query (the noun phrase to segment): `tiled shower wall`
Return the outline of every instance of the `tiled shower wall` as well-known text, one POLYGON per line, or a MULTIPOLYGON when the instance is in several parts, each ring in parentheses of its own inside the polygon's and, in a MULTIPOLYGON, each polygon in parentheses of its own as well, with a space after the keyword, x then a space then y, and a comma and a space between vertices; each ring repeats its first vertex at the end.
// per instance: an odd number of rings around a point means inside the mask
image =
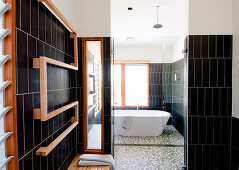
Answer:
POLYGON ((188 55, 188 132, 188 169, 192 170, 211 169, 218 169, 222 170, 230 169, 230 135, 232 99, 232 35, 191 35, 187 37, 189 54, 188 55))
POLYGON ((167 111, 171 113, 172 111, 172 75, 171 77, 172 71, 172 64, 170 63, 150 63, 149 66, 149 109, 152 110, 163 110, 167 111))
POLYGON ((172 64, 172 123, 173 125, 177 130, 179 132, 184 136, 184 121, 186 117, 185 115, 184 102, 184 60, 185 62, 184 58, 177 61, 172 64))
MULTIPOLYGON (((43 122, 33 119, 33 109, 40 107, 40 95, 39 91, 40 85, 39 74, 39 70, 33 69, 33 58, 37 58, 40 56, 44 56, 67 63, 73 62, 73 39, 70 39, 70 33, 51 13, 43 4, 35 0, 17 0, 16 13, 16 46, 17 92, 17 115, 18 137, 19 169, 39 169, 44 170, 49 169, 66 169, 74 157, 77 149, 76 140, 76 128, 46 157, 36 156, 36 150, 47 145, 63 132, 71 123, 71 116, 74 115, 74 110, 69 110, 47 121, 43 122)), ((72 74, 72 73, 76 74, 76 72, 50 65, 48 65, 48 111, 54 110, 68 103, 76 100, 77 94, 77 86, 75 78, 80 77, 72 74)))

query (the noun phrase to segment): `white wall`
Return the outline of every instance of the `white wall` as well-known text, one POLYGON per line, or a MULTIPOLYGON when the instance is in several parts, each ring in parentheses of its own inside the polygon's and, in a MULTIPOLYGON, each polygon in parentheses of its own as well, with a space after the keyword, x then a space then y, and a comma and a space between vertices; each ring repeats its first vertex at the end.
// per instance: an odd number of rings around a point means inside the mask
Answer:
POLYGON ((121 46, 116 46, 115 51, 115 60, 148 60, 152 63, 171 63, 172 61, 172 47, 149 46, 150 47, 145 46, 143 47, 137 46, 139 47, 133 46, 127 46, 129 47, 121 46))
POLYGON ((76 5, 75 5, 78 0, 52 0, 52 1, 54 4, 58 9, 70 23, 72 25, 76 28, 77 24, 76 25, 75 17, 76 5))
POLYGON ((56 6, 77 30, 78 37, 108 37, 112 34, 111 33, 110 27, 111 29, 110 20, 110 0, 52 0, 53 2, 56 6))
POLYGON ((189 2, 189 12, 188 16, 189 18, 188 33, 189 35, 193 35, 200 34, 198 35, 215 34, 232 34, 232 0, 188 0, 189 2))
POLYGON ((238 105, 239 97, 239 64, 238 66, 239 62, 239 22, 238 18, 239 14, 239 0, 233 0, 233 17, 232 15, 233 21, 233 87, 232 91, 233 97, 233 106, 232 113, 233 111, 233 116, 239 118, 239 103, 238 105))
POLYGON ((182 37, 180 38, 179 38, 172 48, 172 61, 173 63, 183 58, 184 58, 184 54, 181 52, 185 49, 184 44, 184 38, 182 37))

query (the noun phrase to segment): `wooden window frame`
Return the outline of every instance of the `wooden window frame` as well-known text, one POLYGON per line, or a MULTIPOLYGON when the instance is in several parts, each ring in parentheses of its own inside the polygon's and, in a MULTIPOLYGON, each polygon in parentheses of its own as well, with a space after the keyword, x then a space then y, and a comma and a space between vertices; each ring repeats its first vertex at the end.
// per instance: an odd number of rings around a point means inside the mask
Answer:
POLYGON ((115 108, 138 108, 136 107, 141 108, 149 108, 149 61, 147 60, 116 60, 114 63, 114 65, 121 65, 121 106, 112 106, 115 108), (147 82, 148 81, 147 85, 148 93, 148 105, 146 106, 129 106, 125 105, 125 65, 129 65, 127 64, 136 64, 134 65, 140 64, 138 65, 142 64, 146 64, 148 66, 148 70, 147 75, 148 73, 148 78, 147 82))
POLYGON ((104 51, 103 53, 104 48, 103 37, 86 37, 82 38, 82 62, 83 90, 83 153, 99 154, 103 154, 104 152, 104 103, 104 68, 103 70, 104 64, 103 60, 104 58, 104 51), (101 100, 102 104, 101 111, 101 149, 88 149, 88 89, 88 80, 87 82, 88 74, 87 67, 88 63, 87 50, 87 44, 86 46, 87 41, 100 41, 101 43, 101 85, 102 83, 101 90, 101 100))

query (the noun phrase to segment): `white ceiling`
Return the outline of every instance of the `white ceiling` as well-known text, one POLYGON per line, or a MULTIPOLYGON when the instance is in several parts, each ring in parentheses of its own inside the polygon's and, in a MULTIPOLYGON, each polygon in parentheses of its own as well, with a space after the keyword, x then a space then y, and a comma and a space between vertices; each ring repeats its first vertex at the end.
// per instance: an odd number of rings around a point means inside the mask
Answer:
POLYGON ((185 35, 186 23, 186 0, 159 0, 161 1, 153 0, 111 0, 111 29, 112 35, 115 39, 116 45, 123 46, 164 46, 171 46, 176 42, 178 38, 185 35), (153 26, 157 21, 157 11, 156 7, 159 3, 159 23, 163 25, 163 28, 159 29, 154 29, 153 26), (136 39, 133 41, 126 41, 127 37, 133 37, 136 39), (133 7, 133 11, 128 11, 128 7, 133 7))

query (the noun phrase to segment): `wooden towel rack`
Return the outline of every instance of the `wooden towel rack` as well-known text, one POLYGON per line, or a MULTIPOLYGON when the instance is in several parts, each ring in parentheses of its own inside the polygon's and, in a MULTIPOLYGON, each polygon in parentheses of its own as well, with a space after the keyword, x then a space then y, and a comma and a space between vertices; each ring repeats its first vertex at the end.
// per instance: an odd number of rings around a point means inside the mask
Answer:
POLYGON ((41 119, 41 121, 46 121, 70 108, 74 106, 74 103, 69 104, 60 108, 49 113, 48 112, 47 88, 47 64, 50 64, 65 68, 70 69, 77 70, 78 68, 69 64, 64 63, 53 59, 48 58, 44 56, 40 56, 40 58, 33 58, 33 68, 38 69, 40 69, 40 108, 34 109, 34 119, 41 119))
POLYGON ((36 155, 46 156, 65 138, 77 125, 79 121, 78 112, 78 101, 73 102, 53 111, 49 113, 48 112, 47 88, 47 64, 51 64, 56 66, 65 68, 67 69, 78 70, 78 59, 77 38, 77 33, 75 29, 66 19, 62 14, 51 1, 52 0, 38 0, 39 2, 43 2, 60 20, 70 31, 70 37, 75 39, 74 40, 74 63, 68 64, 43 56, 41 56, 38 58, 33 58, 33 68, 41 70, 40 71, 40 108, 38 108, 34 109, 34 119, 39 119, 42 121, 46 121, 58 115, 71 108, 75 108, 75 115, 71 120, 72 124, 48 146, 39 148, 36 152, 36 155))
POLYGON ((71 126, 70 126, 60 135, 49 145, 47 147, 43 147, 39 148, 36 152, 36 155, 47 156, 61 141, 76 127, 79 121, 78 114, 78 101, 77 101, 63 107, 75 108, 75 117, 72 117, 72 122, 71 126))
POLYGON ((40 58, 34 58, 33 61, 33 68, 38 69, 40 69, 40 108, 34 109, 34 119, 39 119, 42 121, 46 121, 58 115, 71 108, 75 108, 75 116, 71 118, 72 125, 69 127, 59 136, 49 145, 47 147, 43 147, 39 148, 36 152, 36 155, 46 156, 64 139, 77 125, 79 121, 78 114, 78 101, 73 102, 53 111, 49 113, 48 113, 47 86, 47 64, 50 64, 69 69, 77 70, 77 67, 76 67, 72 65, 48 58, 44 56, 40 56, 40 58))

